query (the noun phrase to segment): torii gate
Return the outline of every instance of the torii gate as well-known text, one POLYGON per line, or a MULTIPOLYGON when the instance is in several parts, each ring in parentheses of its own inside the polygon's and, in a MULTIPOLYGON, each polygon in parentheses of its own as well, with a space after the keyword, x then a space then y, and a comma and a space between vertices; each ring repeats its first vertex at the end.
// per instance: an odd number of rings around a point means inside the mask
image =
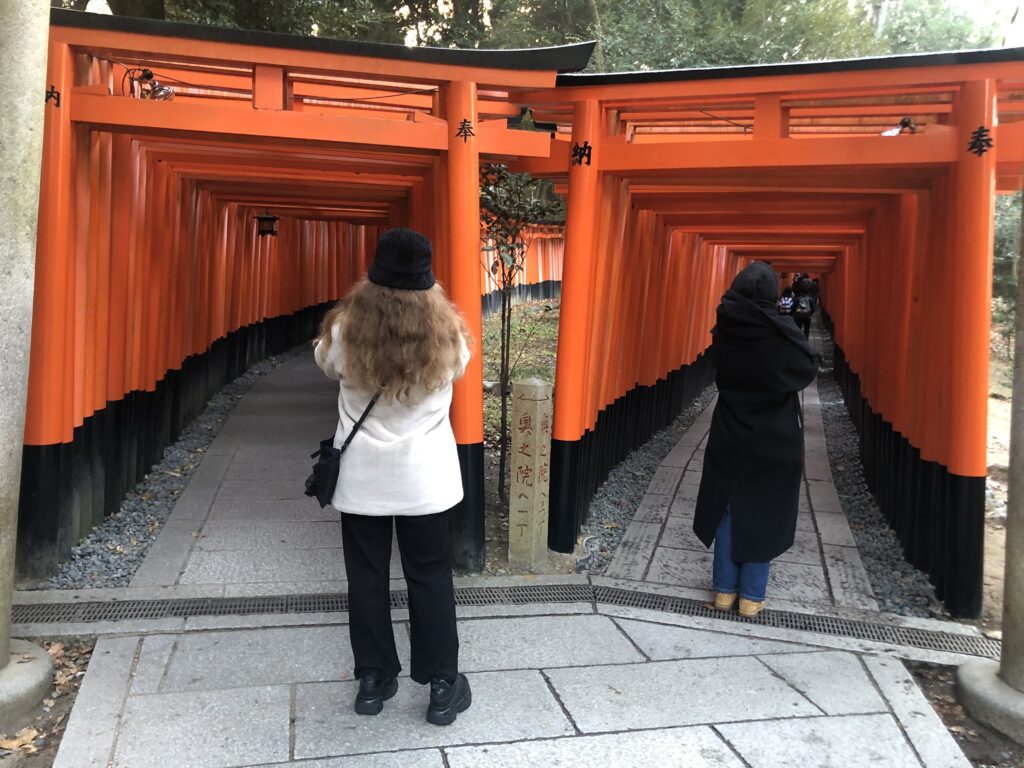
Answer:
MULTIPOLYGON (((338 298, 363 274, 381 227, 405 224, 426 232, 435 241, 436 270, 478 340, 481 336, 479 160, 548 156, 548 135, 508 128, 522 113, 508 98, 511 90, 551 87, 558 72, 586 66, 593 43, 520 51, 429 49, 252 32, 55 10, 51 16, 43 173, 36 268, 37 277, 19 524, 19 565, 24 573, 43 572, 116 506, 214 391, 260 358, 309 337, 322 306, 338 298), (137 97, 154 79, 173 90, 173 101, 137 97), (259 237, 254 216, 278 216, 277 237, 259 237)), ((481 357, 477 353, 455 391, 452 416, 467 496, 453 519, 457 564, 474 571, 483 566, 483 437, 481 357)), ((202 469, 217 472, 216 459, 202 469)))
POLYGON ((768 259, 781 270, 821 274, 824 304, 835 330, 836 371, 861 434, 868 480, 911 560, 930 575, 942 600, 958 615, 977 615, 981 602, 992 237, 994 192, 1019 190, 1024 169, 1024 48, 819 63, 559 77, 556 87, 516 94, 538 122, 554 130, 551 157, 521 160, 516 168, 567 182, 568 211, 555 408, 550 546, 570 552, 594 488, 625 453, 667 424, 710 375, 705 356, 718 298, 742 264, 752 258, 768 259))

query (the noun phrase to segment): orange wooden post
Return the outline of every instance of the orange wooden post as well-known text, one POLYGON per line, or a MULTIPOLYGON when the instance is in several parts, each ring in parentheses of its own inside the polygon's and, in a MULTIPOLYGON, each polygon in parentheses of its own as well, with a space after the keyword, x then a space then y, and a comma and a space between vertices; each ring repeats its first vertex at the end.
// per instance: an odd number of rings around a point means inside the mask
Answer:
POLYGON ((980 155, 968 151, 967 146, 976 131, 986 127, 990 132, 994 121, 996 90, 993 81, 971 81, 964 84, 960 93, 959 126, 961 152, 956 167, 956 183, 953 201, 954 209, 953 256, 956 266, 950 265, 949 273, 956 275, 948 305, 952 316, 952 343, 957 372, 952 381, 952 398, 954 407, 949 415, 949 469, 953 474, 968 477, 983 477, 987 474, 986 455, 990 310, 992 279, 991 253, 992 249, 995 182, 995 153, 990 151, 980 155))
POLYGON ((461 310, 478 345, 463 378, 456 384, 452 409, 452 421, 459 452, 465 496, 453 517, 453 559, 459 567, 473 571, 482 569, 484 562, 483 436, 482 347, 482 323, 480 293, 480 237, 478 120, 477 115, 477 87, 475 83, 458 81, 448 84, 445 102, 448 134, 448 258, 449 268, 448 287, 452 299, 461 310))
POLYGON ((600 161, 601 108, 597 101, 579 101, 574 108, 572 141, 581 148, 586 144, 591 148, 590 158, 569 166, 569 197, 566 221, 566 243, 563 271, 560 329, 557 357, 552 449, 551 508, 549 518, 549 545, 554 551, 573 552, 581 507, 586 502, 580 491, 581 454, 585 419, 583 407, 587 400, 587 384, 584 378, 587 364, 592 288, 595 279, 593 262, 595 221, 598 209, 598 168, 600 161))
POLYGON ((990 80, 964 82, 957 111, 960 153, 955 172, 952 263, 946 272, 956 278, 948 283, 947 308, 951 316, 951 399, 953 407, 948 412, 948 432, 946 458, 952 489, 951 508, 956 516, 950 529, 956 545, 951 553, 949 589, 946 600, 952 612, 958 615, 974 616, 981 610, 987 427, 993 227, 996 162, 993 150, 977 154, 967 149, 970 142, 979 140, 983 131, 991 132, 995 119, 996 85, 990 80))

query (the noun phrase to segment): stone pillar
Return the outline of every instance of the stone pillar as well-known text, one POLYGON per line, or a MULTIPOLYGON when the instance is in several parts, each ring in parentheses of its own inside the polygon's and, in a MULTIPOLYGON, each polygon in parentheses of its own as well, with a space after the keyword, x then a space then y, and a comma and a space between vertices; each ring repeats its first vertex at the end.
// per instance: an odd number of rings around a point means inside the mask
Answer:
MULTIPOLYGON (((1018 291, 1015 321, 1015 363, 1013 376, 1009 486, 1006 532, 1003 626, 1003 642, 1000 675, 1007 684, 1018 691, 1024 692, 1024 212, 1022 212, 1020 249, 1017 266, 1018 291)), ((1018 193, 1024 203, 1024 190, 1018 193)))
POLYGON ((0 57, 7 66, 0 83, 0 217, 0 357, 0 731, 5 731, 41 699, 49 686, 51 668, 47 654, 31 644, 9 640, 20 479, 34 286, 34 271, 48 43, 49 4, 33 0, 5 0, 0 6, 0 57), (19 663, 8 663, 16 655, 19 663))
MULTIPOLYGON (((1018 292, 1016 303, 1014 364, 1008 501, 1007 510, 1002 650, 1000 663, 984 660, 967 662, 959 668, 957 676, 958 692, 966 708, 974 718, 995 728, 1019 743, 1024 744, 1024 240, 1022 240, 1017 266, 1018 292)), ((1024 215, 1022 215, 1021 230, 1024 238, 1024 215)))
POLYGON ((512 568, 532 571, 542 569, 547 557, 550 466, 550 456, 552 421, 552 385, 539 379, 513 382, 512 395, 511 448, 512 469, 509 516, 509 563, 512 568))
POLYGON ((49 5, 32 0, 6 0, 0 10, 0 51, 8 69, 0 80, 0 141, 0 233, 0 335, 5 340, 0 346, 0 669, 8 661, 8 644, 15 547, 34 284, 34 268, 48 40, 49 5))

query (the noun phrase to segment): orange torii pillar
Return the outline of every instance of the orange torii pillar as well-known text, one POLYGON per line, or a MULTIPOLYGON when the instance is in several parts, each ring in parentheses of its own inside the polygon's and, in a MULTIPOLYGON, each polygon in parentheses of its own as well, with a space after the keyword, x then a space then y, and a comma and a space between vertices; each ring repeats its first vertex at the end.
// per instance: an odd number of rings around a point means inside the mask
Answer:
POLYGON ((462 471, 464 498, 452 514, 453 559, 457 566, 467 571, 480 571, 484 565, 484 505, 482 327, 480 280, 479 150, 477 143, 477 85, 471 82, 452 82, 446 87, 445 102, 448 136, 447 188, 449 291, 451 298, 460 309, 476 342, 476 348, 464 376, 455 386, 451 415, 462 471))
POLYGON ((977 155, 966 148, 975 131, 984 128, 991 131, 995 119, 996 87, 992 80, 965 82, 961 91, 960 120, 961 154, 955 168, 953 249, 951 255, 958 268, 948 265, 957 278, 947 287, 952 317, 951 335, 953 368, 950 372, 951 408, 946 415, 949 420, 947 468, 952 496, 950 507, 956 511, 952 533, 957 545, 950 550, 949 572, 955 575, 944 601, 958 615, 975 616, 981 610, 984 533, 984 506, 987 469, 987 422, 994 215, 996 154, 993 150, 977 155))
POLYGON ((585 379, 594 276, 595 233, 598 214, 598 184, 600 155, 601 109, 598 101, 586 100, 575 104, 572 134, 574 147, 590 146, 589 156, 580 156, 570 167, 563 268, 560 325, 557 354, 552 446, 549 524, 549 546, 552 550, 565 553, 574 551, 579 521, 579 511, 583 500, 580 456, 586 424, 584 409, 588 393, 585 379))

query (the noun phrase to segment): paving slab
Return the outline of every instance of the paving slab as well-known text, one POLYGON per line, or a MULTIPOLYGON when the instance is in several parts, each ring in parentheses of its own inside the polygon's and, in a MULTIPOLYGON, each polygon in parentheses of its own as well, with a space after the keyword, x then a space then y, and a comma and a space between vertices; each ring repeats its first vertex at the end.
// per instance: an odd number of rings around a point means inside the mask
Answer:
POLYGON ((691 462, 696 447, 694 444, 684 445, 680 443, 669 452, 661 462, 661 466, 673 467, 683 469, 691 462))
POLYGON ((303 486, 299 479, 294 477, 289 479, 255 480, 223 480, 217 495, 217 500, 293 500, 311 502, 305 495, 303 486))
POLYGON ((208 514, 221 482, 231 463, 231 456, 212 454, 208 452, 193 472, 185 489, 172 510, 169 521, 186 520, 203 520, 208 514))
POLYGON ((192 548, 196 540, 193 534, 201 528, 203 521, 183 519, 171 520, 164 525, 145 558, 130 581, 131 587, 147 587, 166 586, 175 584, 185 566, 192 548))
POLYGON ((546 674, 577 727, 585 733, 704 724, 733 720, 739 715, 749 720, 817 715, 820 711, 755 658, 734 658, 652 662, 637 664, 549 670, 546 674))
POLYGON ((762 661, 828 715, 843 715, 888 712, 888 709, 856 655, 833 651, 824 651, 782 656, 763 657, 762 661))
POLYGON ((464 621, 459 624, 460 651, 459 668, 465 672, 516 669, 531 669, 611 663, 643 662, 642 656, 609 618, 592 614, 584 616, 553 616, 529 618, 509 618, 464 621))
POLYGON ((513 744, 453 748, 445 750, 449 768, 571 768, 588 765, 603 765, 612 768, 643 765, 657 766, 661 768, 742 768, 742 764, 723 741, 708 727, 690 727, 524 742, 513 744))
POLYGON ((898 659, 869 656, 864 656, 864 663, 922 761, 929 768, 970 768, 971 764, 963 754, 945 726, 919 688, 913 677, 898 659))
POLYGON ((249 766, 245 768, 446 768, 442 752, 437 749, 428 749, 363 755, 303 761, 299 763, 294 762, 249 766))
POLYGON ((664 522, 668 515, 669 506, 671 501, 671 496, 650 494, 646 494, 642 499, 632 519, 632 522, 653 523, 660 524, 664 522))
POLYGON ((289 728, 291 692, 288 686, 264 686, 223 690, 167 693, 130 697, 126 703, 113 764, 115 768, 168 768, 168 756, 173 756, 174 765, 192 768, 226 768, 289 760, 289 728))
MULTIPOLYGON (((657 547, 646 580, 652 582, 712 590, 711 578, 713 555, 710 551, 688 551, 657 547)), ((819 566, 807 565, 774 560, 771 567, 768 588, 768 600, 778 599, 806 603, 829 603, 830 599, 824 583, 823 569, 819 566)))
POLYGON ((655 473, 648 488, 647 493, 652 494, 673 495, 683 475, 683 470, 679 468, 666 466, 661 466, 655 473))
POLYGON ((196 548, 202 550, 239 550, 269 548, 273 547, 307 549, 329 548, 340 549, 342 545, 341 521, 267 521, 215 520, 205 524, 202 529, 203 537, 196 541, 196 548))
POLYGON ((920 764, 892 716, 886 715, 860 715, 838 718, 810 718, 718 725, 717 729, 752 768, 866 768, 870 766, 883 766, 887 768, 920 768, 920 764))
POLYGON ((130 693, 134 695, 158 693, 168 663, 177 641, 177 635, 151 635, 144 638, 132 680, 130 693))
POLYGON ((698 539, 693 529, 693 516, 673 515, 666 521, 664 529, 658 543, 662 547, 699 551, 707 551, 707 547, 698 539))
POLYGON ((695 514, 696 508, 696 500, 681 497, 677 495, 672 501, 670 508, 670 517, 687 517, 692 520, 695 514))
MULTIPOLYGON (((188 633, 179 639, 161 687, 162 692, 218 689, 250 686, 288 684, 302 682, 337 681, 353 679, 353 663, 347 626, 336 625, 319 627, 292 627, 188 633)), ((400 623, 395 629, 396 642, 401 659, 407 660, 409 656, 407 631, 400 623)))
POLYGON ((800 653, 817 650, 813 646, 759 639, 753 637, 632 620, 617 620, 619 625, 645 654, 653 660, 670 660, 784 653, 800 653))
POLYGON ((209 513, 208 520, 233 520, 254 521, 258 520, 307 521, 340 521, 340 513, 329 506, 321 509, 315 500, 306 498, 302 500, 218 500, 209 513))
POLYGON ((181 584, 202 583, 235 583, 342 580, 345 575, 342 549, 316 549, 308 550, 266 548, 262 549, 217 551, 194 551, 180 579, 181 584))
POLYGON ((856 548, 856 542, 850 529, 848 521, 844 514, 814 512, 814 519, 818 529, 820 541, 824 545, 832 545, 856 548))
POLYGON ((472 673, 468 675, 474 698, 472 707, 460 715, 453 725, 441 728, 425 723, 424 715, 429 695, 426 687, 402 680, 396 696, 387 702, 382 716, 363 717, 353 714, 352 701, 358 687, 357 682, 298 685, 296 701, 295 759, 469 744, 481 744, 570 735, 575 732, 539 671, 472 673))
POLYGON ((613 577, 634 580, 642 580, 647 569, 659 535, 662 528, 661 524, 632 522, 620 542, 613 559, 607 570, 607 575, 613 577))
POLYGON ((820 544, 817 534, 812 531, 798 529, 795 534, 793 546, 778 557, 776 561, 820 566, 822 562, 822 553, 820 544))
POLYGON ((257 462, 241 460, 232 462, 225 475, 225 479, 235 481, 242 480, 246 481, 259 480, 287 480, 292 481, 309 475, 313 463, 312 459, 301 461, 265 461, 257 462))
POLYGON ((102 638, 98 640, 91 658, 86 676, 81 685, 54 763, 54 768, 107 768, 114 745, 121 708, 128 691, 133 659, 139 644, 137 636, 116 638, 102 638))
POLYGON ((825 565, 834 599, 837 605, 850 606, 866 610, 878 611, 878 604, 873 594, 873 589, 857 549, 852 547, 845 547, 828 544, 822 544, 825 565))
POLYGON ((837 493, 833 483, 819 480, 809 480, 807 483, 811 506, 816 515, 820 513, 830 513, 843 514, 843 509, 837 493))

